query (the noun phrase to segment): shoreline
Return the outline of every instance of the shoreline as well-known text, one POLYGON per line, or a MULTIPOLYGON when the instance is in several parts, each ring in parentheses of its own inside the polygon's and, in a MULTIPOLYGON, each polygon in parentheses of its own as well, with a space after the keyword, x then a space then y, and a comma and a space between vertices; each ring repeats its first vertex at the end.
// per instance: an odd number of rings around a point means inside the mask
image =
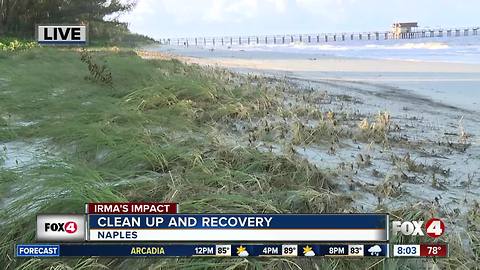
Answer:
MULTIPOLYGON (((479 111, 480 105, 480 97, 477 93, 477 89, 480 89, 480 64, 473 64, 438 62, 369 59, 334 57, 323 57, 312 59, 282 59, 282 54, 276 54, 279 59, 246 59, 248 52, 237 53, 228 58, 216 56, 216 51, 205 53, 205 57, 194 57, 182 55, 182 50, 174 52, 143 51, 138 54, 147 59, 177 59, 185 63, 221 67, 239 71, 254 72, 299 78, 310 80, 328 80, 382 84, 385 88, 394 87, 412 92, 424 98, 429 98, 434 102, 444 103, 448 106, 452 106, 472 111, 479 111)), ((257 53, 251 56, 258 57, 257 53)))
POLYGON ((203 65, 215 65, 233 68, 254 68, 270 70, 295 71, 348 72, 379 72, 377 64, 381 62, 382 72, 410 72, 451 73, 480 73, 480 64, 454 62, 436 61, 408 60, 386 59, 364 58, 333 56, 322 55, 316 58, 309 58, 308 54, 300 58, 294 58, 282 57, 283 53, 275 53, 276 57, 258 57, 250 52, 240 51, 232 51, 229 56, 217 56, 216 52, 212 51, 201 56, 192 56, 187 53, 183 54, 181 49, 176 51, 156 51, 143 49, 136 52, 144 59, 177 59, 189 63, 193 63, 203 65))
POLYGON ((204 58, 187 57, 188 62, 204 65, 215 65, 233 68, 253 68, 267 70, 276 70, 296 72, 308 71, 323 72, 367 72, 378 73, 380 68, 382 73, 395 73, 410 72, 417 73, 421 72, 432 73, 469 73, 480 74, 480 65, 473 64, 438 62, 411 61, 391 60, 364 59, 346 58, 318 58, 314 60, 306 59, 297 59, 293 60, 287 59, 254 59, 220 58, 204 58))

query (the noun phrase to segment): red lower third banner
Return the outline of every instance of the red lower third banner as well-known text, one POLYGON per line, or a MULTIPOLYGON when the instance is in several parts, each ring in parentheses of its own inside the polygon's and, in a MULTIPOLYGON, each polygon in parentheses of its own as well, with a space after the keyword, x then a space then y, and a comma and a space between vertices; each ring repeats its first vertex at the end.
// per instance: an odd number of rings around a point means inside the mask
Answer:
POLYGON ((89 214, 176 214, 178 211, 178 203, 152 202, 127 202, 125 203, 90 203, 86 204, 86 213, 89 214))

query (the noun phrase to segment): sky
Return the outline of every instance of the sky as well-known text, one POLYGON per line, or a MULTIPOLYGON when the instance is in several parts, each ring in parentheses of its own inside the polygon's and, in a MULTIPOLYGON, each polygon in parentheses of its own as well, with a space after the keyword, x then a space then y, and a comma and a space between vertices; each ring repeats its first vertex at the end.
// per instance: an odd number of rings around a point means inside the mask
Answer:
POLYGON ((393 22, 400 21, 418 21, 420 27, 439 27, 472 26, 480 25, 478 10, 480 10, 480 0, 138 0, 137 6, 129 13, 121 15, 119 19, 128 23, 131 31, 159 39, 164 38, 245 35, 286 34, 369 31, 375 31, 388 30, 393 22))

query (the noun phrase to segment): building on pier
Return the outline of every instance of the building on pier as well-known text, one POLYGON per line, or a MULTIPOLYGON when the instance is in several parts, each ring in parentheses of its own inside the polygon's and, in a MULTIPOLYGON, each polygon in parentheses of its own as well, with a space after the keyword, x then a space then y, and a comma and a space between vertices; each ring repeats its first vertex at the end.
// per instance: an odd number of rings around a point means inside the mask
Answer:
POLYGON ((405 22, 403 23, 399 22, 393 24, 392 29, 393 37, 396 39, 400 39, 413 38, 416 31, 417 26, 418 28, 418 23, 416 22, 405 22))

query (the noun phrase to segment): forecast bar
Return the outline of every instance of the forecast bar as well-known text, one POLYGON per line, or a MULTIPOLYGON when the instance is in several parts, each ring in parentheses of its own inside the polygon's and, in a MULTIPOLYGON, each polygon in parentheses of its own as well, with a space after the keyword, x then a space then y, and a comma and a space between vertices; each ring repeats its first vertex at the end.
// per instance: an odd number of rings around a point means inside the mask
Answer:
POLYGON ((196 256, 207 257, 348 257, 389 257, 389 245, 384 243, 375 244, 375 243, 370 244, 263 244, 200 244, 196 245, 188 244, 150 244, 152 245, 144 244, 20 244, 16 246, 16 257, 80 257, 87 256, 110 257, 192 257, 196 256))

